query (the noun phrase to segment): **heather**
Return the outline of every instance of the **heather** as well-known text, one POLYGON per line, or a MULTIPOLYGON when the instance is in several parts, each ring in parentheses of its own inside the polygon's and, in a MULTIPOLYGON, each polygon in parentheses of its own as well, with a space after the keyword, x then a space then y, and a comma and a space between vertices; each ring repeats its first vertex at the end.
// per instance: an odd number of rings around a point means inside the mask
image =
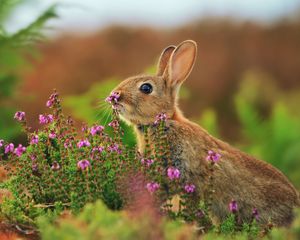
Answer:
MULTIPOLYGON (((6 169, 9 174, 9 179, 0 186, 7 189, 13 194, 2 202, 1 213, 11 221, 19 221, 25 223, 35 223, 36 217, 50 213, 56 214, 60 210, 67 209, 77 214, 86 203, 101 199, 110 209, 117 210, 122 208, 135 194, 146 189, 151 196, 163 199, 162 211, 174 218, 181 217, 190 221, 196 220, 199 212, 203 215, 198 220, 208 221, 204 215, 205 207, 201 208, 189 201, 195 191, 195 185, 184 181, 178 168, 173 166, 169 158, 169 148, 165 133, 165 123, 168 117, 164 114, 159 114, 153 123, 154 132, 157 144, 153 153, 148 143, 144 153, 139 153, 135 147, 130 147, 123 143, 121 137, 124 133, 120 126, 117 114, 113 112, 113 119, 107 126, 95 125, 89 126, 83 125, 79 132, 74 126, 73 120, 63 114, 58 93, 54 92, 49 98, 46 104, 52 113, 40 114, 39 119, 41 130, 34 132, 30 132, 26 122, 26 112, 16 112, 14 119, 21 124, 28 138, 28 143, 26 147, 21 144, 16 146, 1 139, 1 163, 6 169), (172 206, 171 200, 174 195, 181 195, 180 205, 184 206, 183 210, 176 213, 171 210, 172 206), (105 132, 105 128, 109 128, 113 131, 110 135, 105 132)), ((213 165, 220 158, 219 154, 209 151, 207 159, 213 165)), ((145 125, 145 138, 147 139, 148 130, 145 125)), ((108 99, 114 109, 114 104, 108 99)))

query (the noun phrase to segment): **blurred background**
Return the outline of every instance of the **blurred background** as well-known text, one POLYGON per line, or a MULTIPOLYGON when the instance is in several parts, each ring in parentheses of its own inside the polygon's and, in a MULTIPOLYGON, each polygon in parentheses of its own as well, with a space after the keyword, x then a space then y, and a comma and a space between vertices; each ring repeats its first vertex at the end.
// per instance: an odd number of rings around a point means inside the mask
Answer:
MULTIPOLYGON (((187 117, 202 125, 212 134, 255 156, 271 163, 281 169, 300 188, 300 0, 254 0, 250 1, 224 0, 144 1, 134 0, 123 1, 119 0, 102 1, 92 0, 79 1, 73 0, 56 1, 46 0, 0 0, 0 139, 16 142, 25 141, 19 127, 13 120, 14 111, 21 110, 26 112, 28 123, 34 132, 38 127, 38 114, 46 111, 45 102, 55 87, 61 95, 66 113, 74 117, 77 123, 86 122, 91 124, 97 121, 102 124, 107 123, 109 117, 102 103, 107 94, 124 78, 143 72, 153 73, 159 56, 163 48, 171 44, 177 44, 186 39, 194 39, 198 44, 198 58, 193 71, 181 90, 180 106, 187 117)), ((134 137, 130 129, 126 127, 125 141, 130 145, 134 144, 134 137)))

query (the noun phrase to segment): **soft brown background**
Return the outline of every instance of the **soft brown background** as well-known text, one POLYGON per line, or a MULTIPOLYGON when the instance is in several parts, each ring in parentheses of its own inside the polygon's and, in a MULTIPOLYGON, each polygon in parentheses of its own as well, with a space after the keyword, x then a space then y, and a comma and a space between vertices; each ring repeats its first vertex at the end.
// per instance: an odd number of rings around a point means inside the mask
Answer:
POLYGON ((37 115, 45 110, 44 103, 52 89, 56 88, 63 96, 77 94, 87 91, 93 84, 111 77, 122 79, 135 74, 141 73, 150 66, 156 63, 158 57, 163 48, 171 44, 177 44, 186 39, 194 39, 198 44, 198 58, 193 71, 186 84, 190 92, 190 98, 180 104, 188 117, 199 117, 202 110, 208 107, 213 107, 218 111, 224 135, 230 137, 234 137, 237 124, 233 107, 232 96, 238 89, 239 83, 247 71, 252 70, 264 72, 285 92, 300 87, 300 21, 283 21, 267 25, 248 22, 240 23, 234 22, 227 19, 208 19, 174 29, 157 30, 150 28, 134 28, 115 26, 87 35, 66 34, 41 45, 41 53, 38 59, 33 61, 33 65, 30 70, 26 69, 23 73, 24 79, 20 93, 23 97, 19 104, 20 108, 26 111, 31 125, 37 125, 37 115))

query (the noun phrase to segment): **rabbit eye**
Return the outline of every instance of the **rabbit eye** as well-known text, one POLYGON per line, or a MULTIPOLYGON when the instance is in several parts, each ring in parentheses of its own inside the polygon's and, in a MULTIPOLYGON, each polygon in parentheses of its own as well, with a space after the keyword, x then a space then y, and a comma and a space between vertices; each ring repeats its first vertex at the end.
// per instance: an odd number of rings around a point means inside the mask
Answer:
POLYGON ((143 83, 140 87, 140 90, 142 93, 149 94, 152 92, 153 88, 151 84, 147 83, 144 84, 143 83))

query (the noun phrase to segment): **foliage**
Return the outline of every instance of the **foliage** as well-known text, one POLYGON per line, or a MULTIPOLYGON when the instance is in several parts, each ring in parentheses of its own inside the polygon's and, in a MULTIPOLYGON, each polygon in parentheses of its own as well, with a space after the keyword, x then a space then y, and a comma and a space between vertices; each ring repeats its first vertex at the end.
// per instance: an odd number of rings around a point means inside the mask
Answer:
MULTIPOLYGON (((289 99, 291 94, 284 95, 283 93, 274 86, 274 82, 266 77, 254 72, 249 72, 242 80, 240 89, 234 96, 235 111, 237 115, 241 131, 241 135, 236 134, 237 141, 231 143, 246 152, 260 159, 265 160, 281 170, 284 174, 288 176, 297 187, 300 187, 300 167, 298 163, 300 154, 300 116, 295 107, 291 104, 289 99), (266 109, 270 109, 268 114, 266 114, 266 109)), ((220 136, 220 132, 218 128, 218 124, 217 113, 211 109, 204 110, 198 123, 215 136, 220 136)), ((299 96, 299 92, 291 95, 295 96, 299 96)))
POLYGON ((6 20, 11 16, 16 7, 17 7, 27 1, 13 0, 1 0, 0 5, 0 70, 0 126, 0 131, 3 137, 11 140, 20 134, 20 128, 13 122, 9 119, 15 111, 14 107, 12 107, 12 101, 16 99, 16 95, 15 91, 18 83, 18 69, 25 66, 27 62, 25 55, 29 56, 33 56, 34 52, 33 44, 42 39, 43 36, 42 31, 46 23, 50 19, 56 17, 55 10, 55 6, 50 7, 31 23, 23 28, 14 33, 8 34, 5 28, 6 20))
POLYGON ((162 219, 158 216, 151 216, 151 212, 144 212, 137 216, 122 212, 115 212, 108 210, 100 200, 95 203, 86 205, 83 210, 76 218, 71 216, 64 219, 59 219, 55 225, 50 224, 47 218, 40 218, 39 222, 42 238, 46 240, 49 239, 80 239, 84 240, 95 239, 175 239, 193 239, 193 235, 191 227, 184 226, 183 223, 166 221, 166 219, 162 219))
POLYGON ((260 110, 263 107, 258 103, 267 103, 268 101, 260 101, 259 98, 270 95, 271 92, 269 87, 265 90, 258 82, 260 79, 255 80, 254 76, 250 77, 250 79, 246 78, 242 84, 239 92, 235 97, 236 111, 241 124, 242 134, 242 139, 240 147, 249 153, 272 164, 284 172, 299 188, 300 178, 300 168, 298 162, 300 154, 300 116, 294 115, 284 98, 276 98, 272 101, 271 110, 269 116, 264 116, 260 110))
POLYGON ((153 214, 151 211, 142 211, 137 215, 133 215, 127 212, 114 212, 108 209, 99 200, 94 204, 89 204, 85 206, 82 212, 76 217, 66 213, 67 217, 62 217, 53 223, 45 217, 39 218, 38 223, 42 238, 46 240, 49 239, 73 239, 73 238, 85 240, 98 239, 186 239, 223 240, 271 239, 278 240, 298 240, 300 236, 299 213, 290 229, 275 229, 267 235, 262 234, 258 235, 257 227, 255 224, 244 226, 242 232, 234 232, 235 225, 234 220, 234 216, 230 215, 226 221, 220 225, 220 231, 216 230, 212 230, 205 234, 199 237, 194 228, 190 225, 184 225, 176 221, 171 221, 153 214))
POLYGON ((120 154, 123 148, 115 130, 115 138, 112 138, 103 132, 102 126, 94 126, 90 128, 83 126, 83 132, 77 139, 77 133, 70 118, 66 118, 62 113, 58 96, 55 92, 49 100, 53 108, 53 114, 39 115, 40 123, 46 126, 37 133, 29 133, 26 125, 25 112, 23 118, 19 119, 28 136, 29 144, 25 151, 25 147, 20 146, 5 153, 6 147, 10 144, 5 144, 1 150, 0 157, 4 160, 8 159, 11 165, 9 169, 11 177, 5 185, 12 193, 15 198, 7 200, 1 207, 2 214, 15 218, 13 220, 33 222, 36 216, 42 213, 41 209, 45 209, 45 213, 50 209, 55 207, 57 203, 74 211, 77 212, 88 202, 94 201, 101 198, 110 208, 118 209, 123 205, 119 195, 116 191, 116 176, 124 174, 126 161, 128 161, 129 155, 124 156, 120 154), (19 208, 20 214, 15 213, 19 208))
POLYGON ((165 134, 165 126, 166 116, 162 113, 155 121, 153 126, 145 127, 145 138, 148 139, 148 131, 152 131, 156 139, 157 144, 153 153, 150 148, 148 143, 143 157, 135 149, 124 145, 121 139, 123 131, 120 127, 115 111, 112 120, 106 127, 112 131, 111 137, 106 133, 102 125, 82 126, 82 132, 77 132, 70 117, 64 117, 58 95, 55 91, 50 97, 46 105, 53 110, 51 114, 40 114, 39 120, 43 128, 37 132, 31 133, 26 123, 26 115, 23 111, 15 113, 15 119, 20 122, 28 138, 29 146, 25 147, 20 144, 17 148, 11 143, 0 140, 0 156, 10 175, 9 180, 2 184, 2 188, 9 189, 14 197, 5 200, 1 206, 1 214, 12 221, 35 223, 36 217, 42 215, 52 215, 56 216, 61 210, 68 209, 77 214, 87 202, 93 202, 100 198, 110 209, 120 209, 124 204, 135 200, 135 195, 147 190, 151 195, 156 196, 158 202, 162 199, 167 202, 162 207, 162 211, 174 218, 182 218, 188 221, 194 221, 199 218, 199 223, 203 223, 206 217, 197 217, 197 211, 205 212, 192 199, 195 186, 191 184, 187 187, 185 182, 180 177, 180 171, 170 164, 169 160, 170 152, 165 134), (172 211, 171 199, 175 195, 180 195, 180 211, 172 211))

